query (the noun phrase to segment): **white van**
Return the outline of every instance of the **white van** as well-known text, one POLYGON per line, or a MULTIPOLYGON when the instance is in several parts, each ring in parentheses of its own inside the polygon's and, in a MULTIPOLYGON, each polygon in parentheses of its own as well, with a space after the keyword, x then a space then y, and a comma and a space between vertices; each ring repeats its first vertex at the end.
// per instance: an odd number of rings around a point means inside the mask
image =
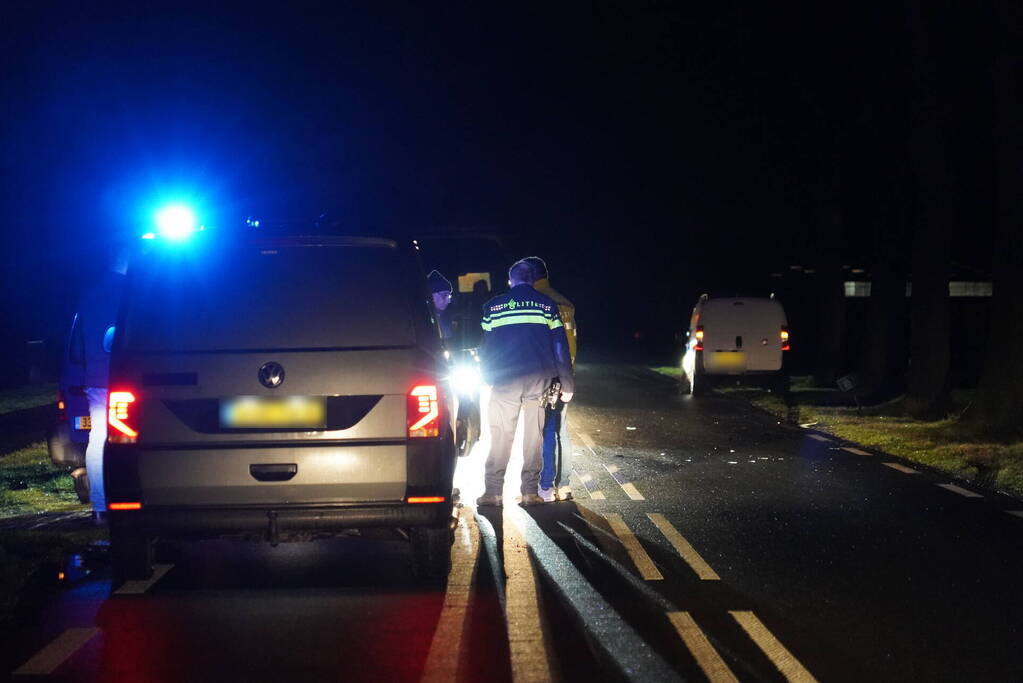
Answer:
POLYGON ((783 393, 788 390, 789 378, 784 365, 784 352, 789 350, 789 333, 785 312, 780 303, 773 298, 736 297, 732 298, 709 298, 705 293, 693 309, 688 331, 688 338, 682 361, 682 390, 687 393, 701 394, 724 382, 764 385, 776 392, 783 393))

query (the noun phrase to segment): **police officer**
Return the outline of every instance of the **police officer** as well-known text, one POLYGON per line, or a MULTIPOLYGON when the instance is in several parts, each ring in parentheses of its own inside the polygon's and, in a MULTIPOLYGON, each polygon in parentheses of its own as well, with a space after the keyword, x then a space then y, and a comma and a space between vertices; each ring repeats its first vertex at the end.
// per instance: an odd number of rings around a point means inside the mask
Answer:
POLYGON ((438 270, 433 270, 427 275, 427 280, 431 293, 432 301, 443 338, 448 339, 453 335, 453 325, 447 309, 451 302, 453 288, 451 283, 438 270))
POLYGON ((492 387, 489 409, 491 444, 485 467, 485 493, 476 503, 481 506, 501 506, 505 474, 520 413, 524 421, 523 440, 523 462, 520 488, 522 505, 535 505, 543 502, 537 493, 541 466, 541 452, 544 415, 540 400, 556 377, 562 381, 562 401, 570 402, 574 388, 567 338, 555 302, 532 287, 536 274, 528 262, 520 260, 509 269, 510 292, 491 298, 484 306, 482 324, 484 339, 480 352, 483 380, 492 387))
MULTIPOLYGON (((569 485, 572 468, 572 449, 567 421, 567 408, 562 398, 558 398, 553 406, 548 405, 545 410, 545 424, 543 438, 543 465, 538 493, 545 502, 572 500, 572 493, 569 485)), ((577 331, 575 317, 575 308, 571 301, 551 286, 547 265, 541 258, 534 256, 524 259, 532 266, 537 277, 533 284, 534 289, 555 301, 565 329, 571 362, 574 369, 577 345, 577 331)))

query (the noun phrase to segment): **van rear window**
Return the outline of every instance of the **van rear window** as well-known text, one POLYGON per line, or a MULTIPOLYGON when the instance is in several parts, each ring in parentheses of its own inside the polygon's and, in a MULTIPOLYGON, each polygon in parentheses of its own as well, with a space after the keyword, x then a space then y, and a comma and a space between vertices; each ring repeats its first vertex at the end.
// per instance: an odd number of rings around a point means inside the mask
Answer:
POLYGON ((151 256, 138 265, 124 314, 123 345, 134 351, 201 351, 294 349, 365 348, 411 345, 415 343, 413 309, 426 303, 417 301, 406 258, 398 249, 372 246, 248 246, 222 249, 185 258, 162 258, 151 256))

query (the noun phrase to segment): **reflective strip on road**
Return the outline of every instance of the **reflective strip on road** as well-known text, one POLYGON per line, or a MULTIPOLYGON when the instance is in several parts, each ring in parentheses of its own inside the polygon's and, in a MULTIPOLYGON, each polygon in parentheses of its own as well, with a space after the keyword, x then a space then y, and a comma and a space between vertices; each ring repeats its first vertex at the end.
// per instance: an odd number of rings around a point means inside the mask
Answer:
POLYGON ((872 454, 864 450, 852 447, 842 447, 842 451, 843 450, 852 454, 860 456, 871 456, 872 454))
POLYGON ((749 636, 760 648, 789 682, 796 683, 809 683, 817 681, 799 662, 755 615, 752 611, 729 611, 732 616, 749 636))
POLYGON ((738 679, 734 675, 688 612, 669 612, 667 616, 678 634, 707 678, 712 683, 738 683, 738 679))
POLYGON ((660 580, 664 578, 638 539, 629 528, 619 514, 607 514, 606 519, 629 555, 644 580, 660 580))
POLYGON ((661 513, 648 513, 647 517, 652 521, 685 561, 697 574, 701 580, 720 580, 719 576, 699 554, 695 549, 673 525, 661 513))
POLYGON ((831 443, 831 439, 818 434, 807 434, 808 437, 817 441, 825 443, 831 443))

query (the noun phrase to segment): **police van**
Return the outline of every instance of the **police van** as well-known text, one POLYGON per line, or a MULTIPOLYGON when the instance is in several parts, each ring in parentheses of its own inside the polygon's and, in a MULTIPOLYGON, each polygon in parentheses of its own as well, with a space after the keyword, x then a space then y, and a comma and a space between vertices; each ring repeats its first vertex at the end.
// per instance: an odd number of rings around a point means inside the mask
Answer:
POLYGON ((410 541, 413 568, 420 577, 446 577, 452 536, 452 481, 456 457, 454 436, 455 406, 444 382, 449 370, 429 308, 425 277, 412 244, 388 239, 332 236, 214 235, 207 231, 163 243, 158 235, 149 235, 147 250, 133 261, 113 343, 109 389, 109 423, 104 465, 115 572, 118 579, 146 576, 151 568, 154 539, 244 535, 277 542, 366 527, 398 528, 410 541))

